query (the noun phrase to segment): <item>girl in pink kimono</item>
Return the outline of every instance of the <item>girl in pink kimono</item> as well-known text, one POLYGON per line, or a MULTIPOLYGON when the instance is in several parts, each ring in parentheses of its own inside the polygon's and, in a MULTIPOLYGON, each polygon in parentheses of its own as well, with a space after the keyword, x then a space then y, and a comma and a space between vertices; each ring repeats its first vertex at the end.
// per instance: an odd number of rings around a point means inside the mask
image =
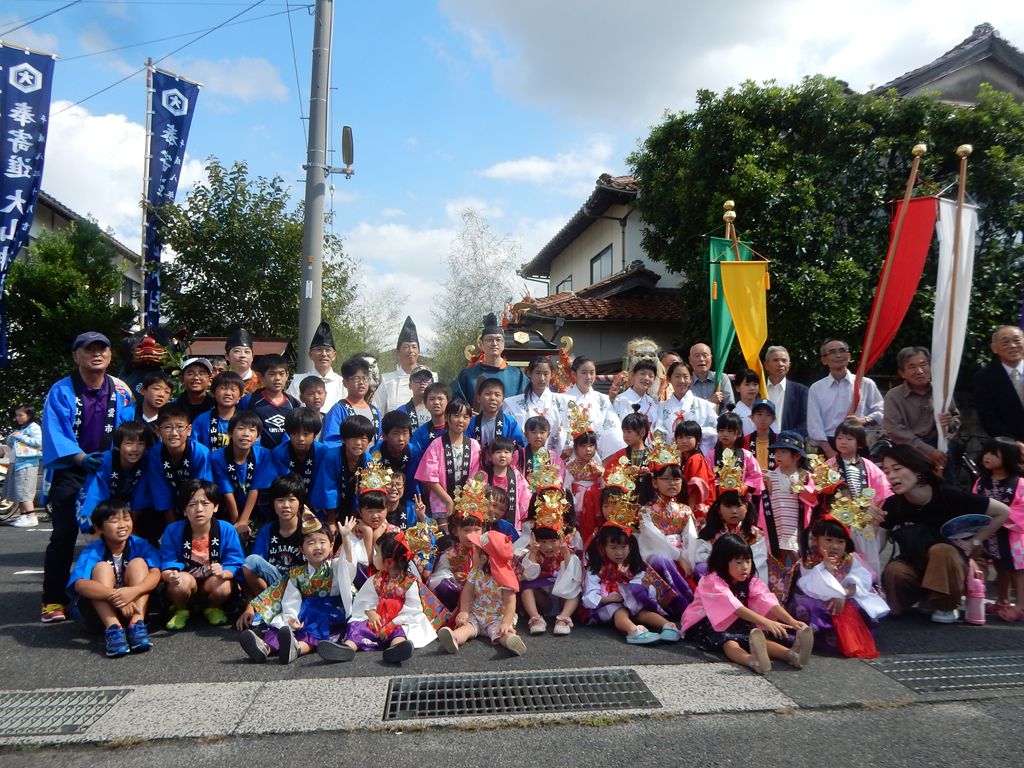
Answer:
POLYGON ((431 516, 443 533, 448 533, 448 519, 454 509, 456 491, 481 470, 479 442, 465 434, 472 415, 469 404, 462 400, 457 399, 449 403, 445 411, 446 432, 431 442, 424 454, 414 477, 428 490, 431 516))
POLYGON ((793 618, 781 605, 769 589, 754 573, 752 550, 744 539, 730 533, 714 542, 708 562, 708 573, 700 580, 692 602, 683 613, 681 627, 685 636, 703 650, 710 652, 721 651, 729 660, 763 675, 771 669, 771 659, 783 660, 799 670, 808 662, 813 646, 813 633, 808 625, 793 618))
POLYGON ((1000 437, 988 441, 983 448, 980 475, 973 488, 973 493, 995 499, 1009 507, 1010 513, 1007 523, 983 544, 984 552, 994 563, 996 568, 998 597, 993 609, 1002 620, 1012 622, 1024 620, 1024 481, 1018 444, 1010 438, 1000 437), (1014 592, 1015 604, 1010 599, 1011 584, 1014 592))

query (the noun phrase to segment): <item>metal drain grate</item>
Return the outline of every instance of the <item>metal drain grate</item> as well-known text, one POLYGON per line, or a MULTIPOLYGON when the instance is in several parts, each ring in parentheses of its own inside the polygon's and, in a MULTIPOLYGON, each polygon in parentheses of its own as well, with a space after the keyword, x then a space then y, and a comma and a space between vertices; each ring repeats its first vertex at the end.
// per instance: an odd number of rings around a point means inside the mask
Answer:
POLYGON ((574 712, 644 708, 658 708, 662 706, 636 673, 629 669, 597 669, 571 672, 519 672, 449 676, 400 678, 390 681, 384 715, 384 721, 415 719, 510 714, 574 712))
POLYGON ((0 737, 48 735, 67 735, 80 733, 86 730, 129 693, 131 689, 100 689, 98 690, 73 691, 4 692, 0 700, 0 737))
POLYGON ((972 656, 939 655, 924 657, 880 659, 867 662, 872 666, 903 685, 918 693, 948 692, 1020 687, 1024 686, 1024 655, 1010 655, 972 656))

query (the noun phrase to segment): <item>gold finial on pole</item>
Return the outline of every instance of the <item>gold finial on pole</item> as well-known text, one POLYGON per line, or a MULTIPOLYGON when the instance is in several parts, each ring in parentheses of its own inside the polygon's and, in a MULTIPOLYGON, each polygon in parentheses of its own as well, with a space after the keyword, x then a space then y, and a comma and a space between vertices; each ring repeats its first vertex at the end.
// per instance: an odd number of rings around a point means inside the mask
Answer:
POLYGON ((956 155, 962 159, 964 159, 972 154, 973 150, 972 145, 968 144, 963 144, 958 147, 956 151, 956 155))
POLYGON ((723 209, 726 211, 732 211, 735 207, 735 202, 732 200, 726 200, 723 205, 723 209))
POLYGON ((926 144, 920 143, 914 146, 912 150, 912 156, 916 158, 926 154, 928 149, 926 144))

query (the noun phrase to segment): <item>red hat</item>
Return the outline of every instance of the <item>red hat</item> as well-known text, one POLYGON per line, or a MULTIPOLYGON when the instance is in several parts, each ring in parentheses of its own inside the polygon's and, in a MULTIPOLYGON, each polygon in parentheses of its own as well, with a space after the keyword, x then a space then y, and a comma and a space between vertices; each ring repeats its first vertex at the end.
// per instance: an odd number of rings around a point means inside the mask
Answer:
POLYGON ((500 586, 515 591, 519 591, 519 582, 512 565, 513 550, 511 538, 507 535, 493 530, 478 534, 472 533, 466 537, 470 542, 481 549, 488 555, 491 575, 500 586))

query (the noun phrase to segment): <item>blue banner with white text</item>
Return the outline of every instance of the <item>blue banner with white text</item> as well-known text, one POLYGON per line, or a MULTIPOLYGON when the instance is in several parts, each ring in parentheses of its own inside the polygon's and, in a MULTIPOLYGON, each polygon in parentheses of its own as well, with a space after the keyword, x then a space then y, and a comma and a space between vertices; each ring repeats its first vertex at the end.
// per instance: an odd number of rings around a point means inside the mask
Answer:
POLYGON ((199 91, 198 85, 160 70, 154 70, 151 121, 151 137, 147 171, 146 198, 148 204, 145 223, 144 259, 146 272, 145 293, 146 327, 154 327, 160 323, 160 269, 162 242, 158 235, 155 209, 174 201, 184 160, 187 139, 199 91))
POLYGON ((28 241, 41 184, 45 146, 50 107, 52 76, 54 68, 54 56, 0 44, 0 131, 2 138, 0 149, 0 367, 6 367, 8 360, 7 316, 5 304, 5 283, 10 265, 28 241))

